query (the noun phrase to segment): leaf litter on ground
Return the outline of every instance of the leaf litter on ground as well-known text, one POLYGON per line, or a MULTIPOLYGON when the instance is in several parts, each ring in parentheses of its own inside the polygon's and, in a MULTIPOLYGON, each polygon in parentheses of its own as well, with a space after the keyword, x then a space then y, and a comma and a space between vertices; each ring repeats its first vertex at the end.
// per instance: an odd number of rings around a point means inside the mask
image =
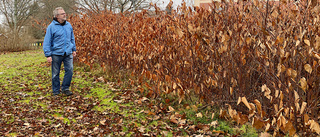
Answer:
MULTIPOLYGON (((51 91, 51 74, 50 65, 46 61, 41 50, 2 54, 0 58, 1 65, 0 68, 0 112, 0 136, 109 136, 180 136, 194 136, 198 135, 209 136, 230 135, 225 131, 217 130, 218 124, 217 120, 213 119, 212 113, 206 114, 202 112, 198 112, 197 106, 188 106, 183 110, 174 106, 166 101, 164 102, 159 99, 152 99, 145 97, 133 89, 125 89, 117 88, 115 82, 108 81, 102 76, 94 76, 91 72, 87 72, 83 70, 82 66, 75 63, 74 76, 71 88, 75 95, 67 96, 62 95, 56 96, 52 96, 51 91)), ((61 71, 60 79, 63 77, 63 71, 61 71)))

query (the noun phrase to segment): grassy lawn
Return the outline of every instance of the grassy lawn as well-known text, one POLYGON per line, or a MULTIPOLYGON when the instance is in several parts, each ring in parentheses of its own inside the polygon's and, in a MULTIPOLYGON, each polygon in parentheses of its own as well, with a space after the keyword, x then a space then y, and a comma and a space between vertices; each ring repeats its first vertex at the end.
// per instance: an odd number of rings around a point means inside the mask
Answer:
MULTIPOLYGON (((221 135, 226 136, 236 135, 247 136, 258 136, 255 130, 248 126, 235 127, 231 122, 222 121, 218 119, 219 113, 210 107, 204 107, 200 104, 198 105, 178 104, 169 100, 155 99, 149 99, 140 95, 140 93, 132 89, 119 88, 115 88, 116 83, 106 80, 105 73, 101 73, 99 68, 92 70, 87 70, 85 66, 75 64, 74 74, 71 88, 75 95, 67 97, 63 95, 53 97, 51 93, 51 67, 47 62, 41 50, 30 51, 2 54, 0 56, 0 126, 0 136, 99 136, 97 135, 108 136, 184 136, 192 135, 217 136, 221 135)), ((63 70, 62 73, 60 77, 63 78, 63 70)))

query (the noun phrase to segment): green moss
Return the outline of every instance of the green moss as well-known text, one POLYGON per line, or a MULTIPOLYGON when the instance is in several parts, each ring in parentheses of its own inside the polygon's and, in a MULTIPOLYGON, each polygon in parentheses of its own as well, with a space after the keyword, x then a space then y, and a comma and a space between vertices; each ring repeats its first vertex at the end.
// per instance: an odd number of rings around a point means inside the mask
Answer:
POLYGON ((65 118, 63 119, 64 123, 68 123, 66 124, 70 125, 70 120, 67 118, 65 118))
MULTIPOLYGON (((42 50, 37 50, 35 51, 27 51, 11 54, 5 54, 1 55, 0 62, 1 63, 5 65, 0 65, 0 69, 1 75, 10 77, 14 76, 19 75, 21 71, 17 71, 20 70, 25 66, 35 64, 40 64, 41 62, 45 62, 46 60, 43 54, 38 54, 42 52, 42 50), (35 54, 32 54, 33 53, 35 54)), ((25 72, 28 70, 24 70, 21 72, 25 72)), ((31 68, 30 70, 32 70, 31 68)))
POLYGON ((233 134, 234 132, 233 128, 231 128, 230 124, 229 124, 225 121, 219 121, 219 126, 215 129, 218 131, 222 131, 226 132, 230 134, 233 134))
POLYGON ((28 99, 23 100, 19 101, 27 104, 31 103, 30 102, 30 100, 28 99))
POLYGON ((240 129, 240 133, 242 137, 258 137, 259 136, 256 130, 256 129, 251 126, 247 125, 242 125, 242 127, 240 129))
POLYGON ((9 137, 17 137, 19 135, 16 133, 9 133, 9 137))

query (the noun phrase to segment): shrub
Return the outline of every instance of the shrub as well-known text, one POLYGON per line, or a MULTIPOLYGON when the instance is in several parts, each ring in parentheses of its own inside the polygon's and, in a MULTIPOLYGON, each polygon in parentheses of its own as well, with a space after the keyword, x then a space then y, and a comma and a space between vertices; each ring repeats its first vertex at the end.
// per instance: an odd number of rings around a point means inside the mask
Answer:
POLYGON ((145 92, 144 87, 148 89, 148 96, 156 97, 160 94, 172 94, 179 97, 180 101, 189 98, 190 92, 199 95, 200 100, 209 103, 214 102, 220 105, 228 104, 228 113, 223 113, 219 115, 225 115, 238 123, 243 124, 250 120, 255 128, 267 131, 274 131, 274 135, 285 133, 292 135, 299 133, 310 136, 313 132, 320 133, 319 125, 312 119, 317 119, 319 92, 319 61, 320 57, 319 50, 319 6, 311 9, 302 2, 297 5, 290 3, 269 3, 257 1, 233 3, 217 2, 213 4, 212 11, 197 8, 193 10, 184 5, 175 12, 169 15, 156 9, 155 14, 151 16, 147 10, 133 15, 117 14, 108 12, 71 17, 71 21, 73 25, 79 53, 78 61, 91 65, 98 62, 103 68, 110 67, 114 69, 128 69, 132 71, 132 75, 137 77, 141 92, 145 92))

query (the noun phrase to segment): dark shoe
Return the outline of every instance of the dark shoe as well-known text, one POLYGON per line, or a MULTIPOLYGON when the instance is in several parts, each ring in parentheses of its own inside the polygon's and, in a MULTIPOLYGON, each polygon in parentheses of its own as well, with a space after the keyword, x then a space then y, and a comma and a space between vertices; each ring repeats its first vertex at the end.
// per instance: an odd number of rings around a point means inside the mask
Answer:
POLYGON ((69 90, 66 90, 64 91, 61 92, 65 94, 68 96, 73 95, 73 93, 69 90))
POLYGON ((53 96, 57 96, 61 93, 53 93, 53 96))

